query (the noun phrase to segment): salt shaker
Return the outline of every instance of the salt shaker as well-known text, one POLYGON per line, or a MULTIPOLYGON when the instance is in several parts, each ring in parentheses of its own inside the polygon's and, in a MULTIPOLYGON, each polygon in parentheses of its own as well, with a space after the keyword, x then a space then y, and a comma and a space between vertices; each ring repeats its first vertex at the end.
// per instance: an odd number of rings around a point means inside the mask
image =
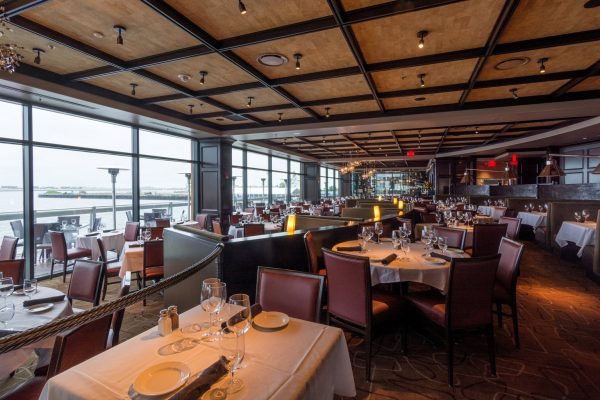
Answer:
POLYGON ((172 333, 172 327, 171 320, 168 314, 168 309, 164 309, 160 311, 160 314, 158 322, 158 332, 160 336, 165 336, 171 333, 172 333))
POLYGON ((172 305, 168 307, 168 315, 171 320, 171 323, 172 331, 175 331, 179 329, 179 318, 177 306, 173 305, 172 305))

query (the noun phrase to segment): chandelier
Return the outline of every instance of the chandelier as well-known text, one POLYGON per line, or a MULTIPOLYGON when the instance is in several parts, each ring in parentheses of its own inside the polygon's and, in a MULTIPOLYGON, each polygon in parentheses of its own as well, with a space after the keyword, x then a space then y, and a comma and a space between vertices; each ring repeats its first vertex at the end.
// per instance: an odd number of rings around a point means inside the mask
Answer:
POLYGON ((362 179, 366 179, 370 178, 375 174, 376 170, 374 169, 367 170, 365 169, 364 173, 361 175, 362 179))
POLYGON ((356 160, 348 163, 340 168, 340 173, 344 175, 345 174, 355 172, 353 171, 361 165, 361 162, 357 160, 356 160))
MULTIPOLYGON (((6 71, 12 74, 19 65, 24 58, 18 51, 24 48, 15 44, 0 44, 0 71, 6 71)), ((0 28, 4 29, 11 30, 8 26, 9 20, 6 14, 4 6, 0 6, 0 28)), ((0 37, 4 36, 4 32, 0 29, 0 37)))

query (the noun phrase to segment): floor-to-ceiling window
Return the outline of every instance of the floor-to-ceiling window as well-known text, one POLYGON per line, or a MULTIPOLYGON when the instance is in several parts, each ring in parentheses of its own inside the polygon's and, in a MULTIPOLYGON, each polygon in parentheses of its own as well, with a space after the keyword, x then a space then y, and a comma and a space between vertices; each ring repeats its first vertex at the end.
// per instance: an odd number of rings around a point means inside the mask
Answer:
POLYGON ((247 165, 247 184, 246 188, 247 204, 251 206, 257 203, 268 203, 269 201, 268 197, 270 184, 269 179, 269 156, 253 152, 246 152, 247 165))
POLYGON ((271 160, 272 164, 271 185, 271 193, 273 202, 278 201, 285 202, 287 201, 288 179, 288 160, 276 157, 272 157, 271 160))
POLYGON ((321 198, 334 197, 340 196, 341 184, 340 180, 339 171, 335 169, 331 168, 324 167, 320 167, 320 186, 321 198))
POLYGON ((301 166, 300 162, 294 161, 290 161, 290 178, 289 184, 291 201, 295 201, 304 200, 303 198, 301 181, 302 177, 301 172, 301 166))

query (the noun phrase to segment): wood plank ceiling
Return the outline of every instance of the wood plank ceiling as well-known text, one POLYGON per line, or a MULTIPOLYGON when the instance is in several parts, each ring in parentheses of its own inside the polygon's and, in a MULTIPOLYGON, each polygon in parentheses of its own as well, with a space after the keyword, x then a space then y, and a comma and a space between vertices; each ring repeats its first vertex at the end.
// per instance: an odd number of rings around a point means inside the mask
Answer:
MULTIPOLYGON (((157 112, 229 135, 241 129, 293 125, 335 121, 341 128, 357 119, 465 109, 497 107, 600 97, 600 7, 585 8, 586 0, 424 0, 420 1, 350 0, 243 0, 247 12, 241 15, 238 0, 8 0, 4 2, 12 27, 0 37, 0 43, 17 43, 24 46, 25 61, 16 73, 30 75, 157 112), (259 56, 278 53, 288 61, 279 67, 262 65, 259 56), (114 26, 123 26, 123 45, 118 44, 114 26), (35 65, 33 48, 42 48, 41 63, 35 65), (422 48, 419 44, 419 32, 424 32, 422 48)), ((530 135, 570 121, 563 119, 520 124, 518 120, 483 126, 457 126, 435 129, 405 130, 268 139, 252 142, 316 158, 404 155, 408 149, 424 155, 530 135)))

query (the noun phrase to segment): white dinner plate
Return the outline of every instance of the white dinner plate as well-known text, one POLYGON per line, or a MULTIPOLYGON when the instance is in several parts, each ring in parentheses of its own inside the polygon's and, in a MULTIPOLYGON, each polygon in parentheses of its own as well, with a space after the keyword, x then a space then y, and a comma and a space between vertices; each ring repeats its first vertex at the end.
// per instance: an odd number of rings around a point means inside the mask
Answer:
POLYGON ((33 313, 38 313, 46 311, 54 307, 54 303, 41 303, 43 304, 38 304, 26 307, 27 311, 33 313))
POLYGON ((139 394, 146 396, 160 396, 175 391, 186 383, 190 375, 190 371, 186 364, 179 362, 164 362, 148 368, 138 375, 133 384, 133 389, 139 394))
POLYGON ((263 311, 254 318, 253 319, 253 323, 257 325, 258 327, 268 329, 276 329, 284 327, 289 323, 289 318, 286 314, 279 312, 272 311, 272 312, 263 311))
POLYGON ((435 264, 442 265, 446 263, 446 261, 440 258, 424 256, 425 257, 423 257, 425 261, 435 264))

